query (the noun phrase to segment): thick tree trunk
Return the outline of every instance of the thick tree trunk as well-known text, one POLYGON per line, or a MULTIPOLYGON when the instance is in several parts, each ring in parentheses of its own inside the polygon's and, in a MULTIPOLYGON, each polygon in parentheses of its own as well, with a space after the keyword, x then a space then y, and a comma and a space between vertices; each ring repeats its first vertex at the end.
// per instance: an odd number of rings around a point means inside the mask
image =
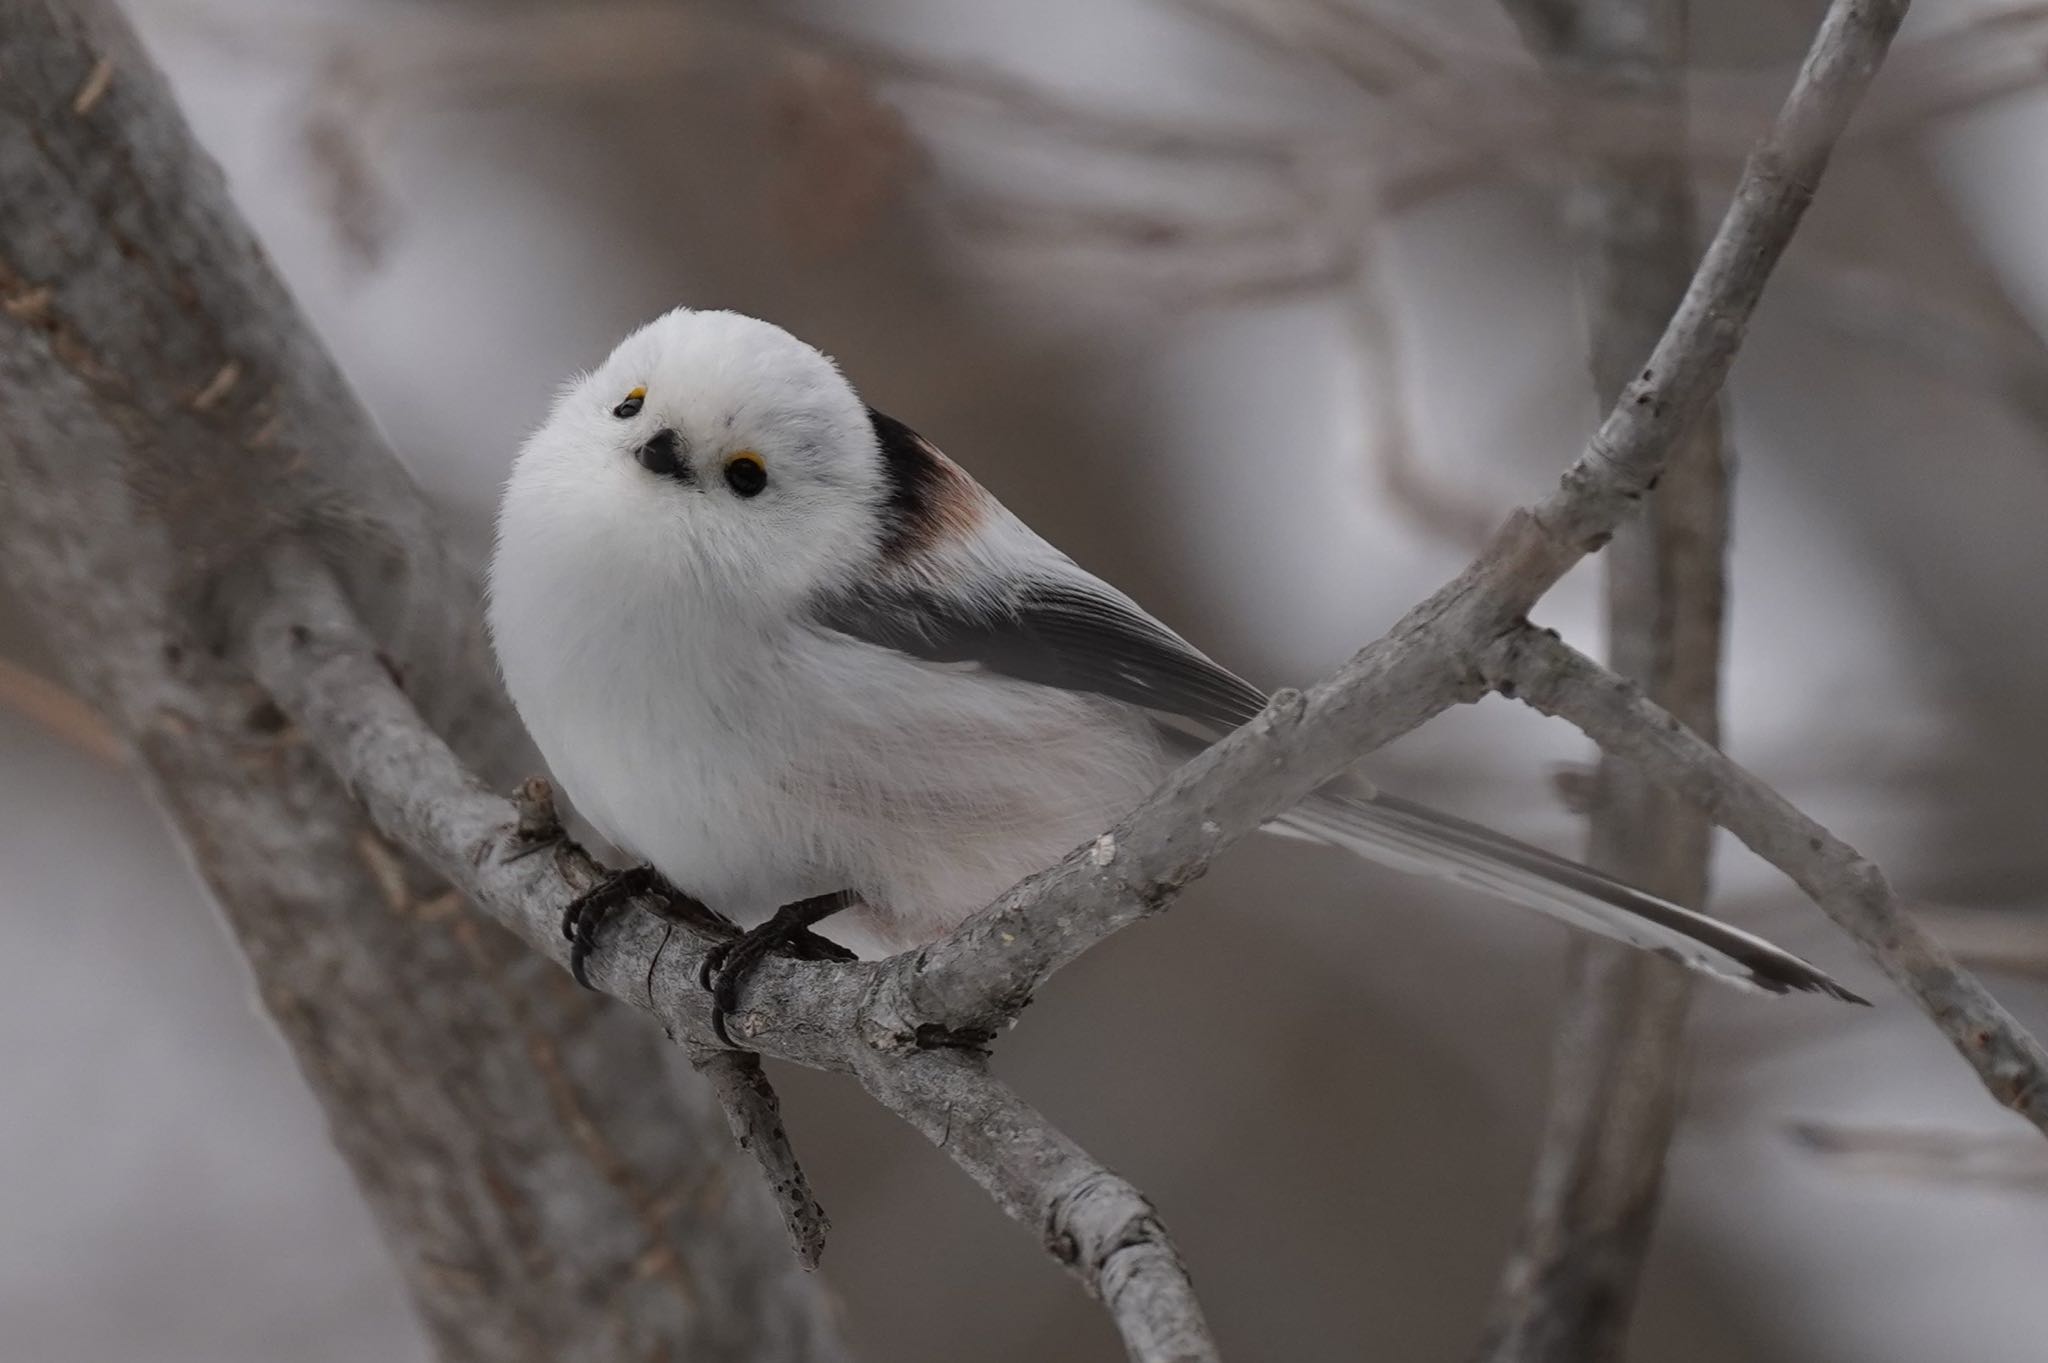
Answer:
POLYGON ((481 654, 474 586, 447 552, 430 514, 286 295, 123 21, 106 3, 0 0, 0 567, 66 661, 75 684, 118 726, 243 947, 263 1003, 290 1043, 373 1210, 442 1356, 452 1360, 843 1359, 825 1290, 799 1269, 757 1175, 732 1145, 714 1098, 653 1027, 589 995, 417 872, 377 835, 340 783, 247 677, 218 659, 202 622, 231 576, 285 536, 317 547, 347 581, 413 693, 471 760, 501 775, 517 731, 481 654))

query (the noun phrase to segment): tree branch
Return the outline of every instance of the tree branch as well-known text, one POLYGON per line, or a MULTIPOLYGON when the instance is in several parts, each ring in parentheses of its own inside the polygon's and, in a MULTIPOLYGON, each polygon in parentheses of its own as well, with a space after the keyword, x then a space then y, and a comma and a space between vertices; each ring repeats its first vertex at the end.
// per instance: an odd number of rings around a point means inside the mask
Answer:
MULTIPOLYGON (((564 905, 601 880, 606 871, 573 842, 559 839, 536 854, 521 830, 522 810, 484 786, 423 719, 380 661, 376 644, 323 566, 285 551, 244 570, 233 612, 237 653, 314 750, 323 755, 385 836, 416 851, 428 867, 538 952, 566 970, 571 948, 559 929, 564 905)), ((673 929, 658 902, 646 901, 646 913, 620 915, 607 927, 602 948, 585 963, 593 987, 655 1016, 673 1040, 691 1048, 725 1050, 710 1024, 708 995, 695 982, 715 938, 673 929)), ((835 969, 773 956, 757 971, 731 1028, 760 1052, 825 1069, 851 1070, 841 1038, 853 1030, 875 965, 857 962, 835 969)))
MULTIPOLYGON (((557 915, 599 870, 573 846, 518 858, 519 810, 487 790, 429 724, 431 715, 505 717, 474 652, 474 605, 420 505, 220 199, 153 74, 98 4, 92 40, 48 0, 0 0, 0 152, 48 180, 0 203, 0 287, 15 325, 0 334, 0 380, 25 417, 0 439, 9 567, 35 586, 40 614, 99 704, 132 736, 187 833, 249 942, 274 902, 233 877, 327 872, 301 844, 331 828, 353 849, 368 835, 312 755, 323 757, 383 829, 558 966, 567 960, 557 915), (239 674, 205 657, 194 631, 226 612, 228 641, 276 702, 268 711, 239 674), (78 254, 40 224, 124 214, 78 254), (381 642, 432 708, 424 719, 392 675, 381 642), (293 781, 267 786, 244 770, 252 760, 287 766, 293 781), (100 90, 71 127, 55 113, 96 82, 100 90), (62 457, 82 447, 102 453, 92 468, 62 457), (66 179, 112 168, 82 194, 66 179)), ((1902 0, 1836 0, 1771 134, 1751 159, 1727 216, 1659 345, 1553 495, 1511 519, 1472 566, 1311 693, 1280 695, 1260 718, 1183 769, 1119 827, 921 951, 883 963, 770 962, 752 981, 732 1026, 761 1052, 852 1075, 936 1142, 1020 1221, 1053 1231, 1051 1247, 1111 1307, 1135 1359, 1200 1361, 1215 1355, 1178 1258, 1147 1204, 984 1074, 976 1054, 1057 966, 1165 903, 1213 856, 1374 747, 1500 679, 1523 612, 1628 514, 1719 388, 1762 288, 1906 8, 1902 0)), ((652 1013, 687 1047, 715 1044, 696 974, 708 942, 650 914, 615 923, 590 971, 600 989, 652 1013)), ((348 947, 343 980, 313 976, 278 1008, 361 988, 352 1021, 371 1033, 410 1016, 388 985, 413 943, 380 940, 360 908, 390 877, 321 875, 321 929, 348 947)), ((525 1036, 548 1105, 573 1096, 552 1025, 581 995, 524 994, 511 1021, 479 1013, 476 1034, 525 1036)), ((1985 1039, 1980 1066, 2023 1103, 2045 1102, 2039 1048, 2010 1027, 1985 1039)), ((732 1255, 737 1291, 721 1324, 767 1331, 757 1298, 787 1292, 794 1320, 812 1321, 817 1301, 732 1255)), ((488 1301, 555 1313, 548 1330, 573 1334, 583 1304, 517 1296, 524 1280, 488 1301)), ((437 1129, 460 1155, 489 1138, 487 1114, 459 1112, 437 1129)), ((1995 1006, 1950 964, 1938 999, 1995 1006)), ((397 975, 438 1009, 464 982, 397 975)), ((743 1250, 759 1248, 760 1226, 751 1220, 714 1229, 743 1250)), ((389 1224, 410 1225, 409 1187, 381 1199, 389 1224)), ((832 1355, 837 1345, 822 1331, 777 1356, 832 1355)), ((482 1357, 468 1316, 442 1332, 482 1357)), ((594 1034, 610 1015, 560 1017, 594 1034)), ((605 1040, 640 1062, 627 1032, 605 1040)), ((362 1115, 337 1101, 338 1126, 362 1115)))
POLYGON ((2048 1195, 2048 1147, 2030 1134, 1994 1133, 1804 1122, 1791 1126, 1789 1135, 1804 1149, 1839 1168, 1856 1173, 1961 1187, 1984 1187, 2004 1193, 2048 1195))
POLYGON ((1306 695, 1284 691, 1258 719, 1189 763, 1104 839, 1017 887, 944 938, 903 959, 883 985, 895 1035, 906 1045, 923 1027, 963 1036, 992 1036, 1051 974, 1100 940, 1164 906, 1220 850, 1295 803, 1366 753, 1453 705, 1482 694, 1478 657, 1585 555, 1600 548, 1653 484, 1682 438, 1718 393, 1771 271, 1791 239, 1835 144, 1904 17, 1906 0, 1834 0, 1770 133, 1751 156, 1722 223, 1662 336, 1552 495, 1514 514, 1468 568, 1306 695))
POLYGON ((1131 1358, 1146 1363, 1198 1363, 1218 1357, 1178 1253, 1149 1201, 1130 1184, 1105 1169, 1008 1089, 988 1076, 978 1056, 955 1050, 935 1050, 897 1060, 863 1056, 860 1078, 871 1094, 919 1130, 967 1172, 1012 1218, 1041 1230, 1048 1253, 1080 1277, 1111 1312, 1131 1358))
POLYGON ((1523 625, 1494 644, 1483 663, 1487 675, 1505 695, 1516 696, 1541 712, 1567 719, 1614 757, 1633 763, 1702 808, 1711 818, 1792 879, 1916 1002, 1973 1068, 1993 1097, 2048 1132, 2048 1053, 1913 919, 1876 866, 1642 695, 1639 688, 1564 644, 1555 635, 1523 625))
POLYGON ((784 1129, 778 1096, 768 1080, 757 1054, 727 1050, 691 1050, 692 1067, 710 1081, 724 1109, 732 1135, 739 1147, 754 1157, 781 1212, 795 1254, 804 1269, 815 1269, 821 1260, 831 1222, 813 1194, 784 1129))
MULTIPOLYGON (((1691 979, 1665 961, 1589 940, 1572 950, 1572 986, 1552 1052, 1552 1093, 1523 1227, 1503 1278, 1480 1357, 1499 1363, 1600 1363, 1621 1356, 1660 1195, 1667 1148, 1681 1109, 1691 979)), ((1625 97, 1660 111, 1652 126, 1669 130, 1668 145, 1649 145, 1641 157, 1594 160, 1573 193, 1595 389, 1607 401, 1622 389, 1685 285, 1695 255, 1694 208, 1684 137, 1685 0, 1506 0, 1559 86, 1625 97)), ((1686 436, 1643 514, 1621 525, 1606 556, 1610 651, 1614 666, 1711 741, 1717 735, 1729 473, 1719 410, 1710 406, 1686 436)), ((1596 784, 1590 859, 1595 865, 1682 903, 1700 905, 1707 889, 1712 827, 1705 817, 1631 767, 1605 759, 1596 784)))
MULTIPOLYGON (((1017 1220, 1046 1234, 1047 1248, 1111 1309, 1133 1359, 1143 1363, 1200 1363, 1216 1354, 1178 1256, 1149 1204, 982 1071, 977 1057, 948 1050, 918 1049, 942 1040, 928 1035, 903 1052, 873 1048, 868 996, 883 967, 867 963, 823 965, 771 957, 753 978, 729 1029, 765 1054, 856 1076, 870 1093, 930 1138, 1017 1220)), ((562 906, 601 872, 573 843, 558 843, 545 855, 524 855, 515 805, 481 787, 394 685, 341 594, 318 566, 285 554, 241 584, 247 601, 236 631, 253 673, 330 762, 386 835, 419 851, 450 883, 564 969, 569 949, 558 929, 562 906)), ((721 1049, 698 978, 711 939, 647 913, 617 919, 587 966, 594 987, 651 1014, 694 1054, 721 1049)), ((772 1109, 754 1108, 773 1125, 772 1109)))
POLYGON ((1375 476, 1376 490, 1416 528, 1469 553, 1485 544, 1499 514, 1498 505, 1434 472, 1418 454, 1406 391, 1404 347, 1384 244, 1386 225, 1376 214, 1363 228, 1340 301, 1347 322, 1360 391, 1356 406, 1365 461, 1375 476))

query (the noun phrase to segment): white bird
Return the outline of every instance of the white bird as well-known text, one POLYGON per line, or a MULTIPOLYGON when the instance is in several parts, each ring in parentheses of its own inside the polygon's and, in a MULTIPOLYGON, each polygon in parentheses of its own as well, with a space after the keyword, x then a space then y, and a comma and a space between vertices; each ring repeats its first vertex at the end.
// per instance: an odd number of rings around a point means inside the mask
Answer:
MULTIPOLYGON (((773 325, 735 313, 677 309, 628 336, 598 369, 571 381, 518 456, 503 498, 490 580, 489 626, 510 695, 557 781, 597 831, 689 896, 754 929, 721 968, 716 1004, 729 1009, 747 968, 830 913, 836 937, 867 955, 924 943, 1118 821, 1193 751, 1259 713, 1268 698, 1041 539, 928 441, 866 405, 829 357, 773 325)), ((1410 871, 1443 876, 1743 986, 1856 997, 1814 966, 1762 939, 1539 849, 1343 778, 1277 821, 1275 826, 1410 871)), ((579 966, 595 929, 573 924, 579 966)))

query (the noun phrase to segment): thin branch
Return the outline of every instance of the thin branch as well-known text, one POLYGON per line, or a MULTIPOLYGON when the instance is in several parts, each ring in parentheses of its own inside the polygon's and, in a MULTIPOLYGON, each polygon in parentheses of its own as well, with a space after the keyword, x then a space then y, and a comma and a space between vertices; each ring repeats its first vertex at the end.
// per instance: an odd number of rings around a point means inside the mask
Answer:
POLYGON ((1415 32, 1408 20, 1374 14, 1360 7, 1321 0, 1165 0, 1172 7, 1270 53, 1335 71, 1368 96, 1385 98, 1444 68, 1450 45, 1440 37, 1415 32))
MULTIPOLYGON (((1552 1050, 1551 1097, 1525 1219, 1496 1300, 1481 1356, 1497 1363, 1601 1363, 1621 1356, 1663 1184, 1665 1157, 1682 1101, 1691 980, 1667 963, 1605 943, 1582 942, 1573 949, 1572 987, 1552 1050)), ((1686 43, 1684 0, 1507 0, 1535 50, 1561 85, 1625 94, 1661 109, 1674 140, 1647 157, 1589 162, 1575 191, 1582 287, 1591 328, 1591 370, 1597 392, 1608 401, 1623 387, 1683 288, 1696 251, 1682 104, 1686 43)), ((1606 556, 1609 650, 1615 668, 1710 739, 1718 733, 1729 471, 1719 410, 1711 406, 1687 435, 1643 514, 1621 525, 1606 556)), ((1676 901, 1698 906, 1707 891, 1712 825, 1638 771, 1606 759, 1596 779, 1591 832, 1592 863, 1676 901)))
MULTIPOLYGON (((1905 11, 1903 1, 1836 0, 1772 135, 1752 159, 1721 230, 1652 358, 1551 498, 1511 519, 1475 564, 1314 692, 1279 696, 1259 719, 1185 768, 1112 833, 1009 894, 948 938, 892 962, 820 965, 774 960, 753 979, 732 1027, 761 1052, 855 1075, 934 1139, 1018 1218, 1067 1233, 1054 1248, 1111 1307, 1135 1356, 1146 1361, 1214 1356, 1178 1258, 1142 1199, 1106 1175, 959 1052, 993 1036, 1047 974, 1120 927, 1159 909, 1223 846, 1259 825, 1380 742, 1485 689, 1499 640, 1564 572, 1599 545, 1659 475, 1680 435, 1718 391, 1764 283, 1795 227, 1834 143, 1905 11)), ((211 577, 235 615, 235 647, 281 708, 385 830, 559 966, 568 952, 556 928, 560 906, 599 872, 576 848, 514 858, 520 811, 484 789, 413 708, 335 584, 315 563, 276 551, 301 525, 303 460, 275 460, 271 480, 252 488, 222 476, 242 469, 220 451, 241 446, 228 417, 270 430, 266 413, 210 403, 161 447, 177 452, 178 472, 212 458, 223 507, 249 523, 211 577)), ((709 941, 644 913, 614 924, 590 974, 603 991, 655 1014, 686 1046, 714 1044, 696 974, 709 941)), ((61 296, 57 326, 14 339, 49 393, 49 419, 116 400, 66 344, 61 296)), ((160 542, 200 550, 193 488, 172 482, 179 505, 108 499, 160 542)), ((2039 1051, 2015 1031, 1987 1039, 1988 1065, 2020 1102, 2043 1093, 2039 1051)), ((431 523, 386 477, 392 516, 378 521, 380 547, 405 546, 431 523)), ((301 361, 318 350, 284 322, 283 333, 237 331, 236 362, 264 374, 272 354, 250 340, 291 340, 301 361)), ((389 458, 365 435, 328 461, 337 480, 389 458)), ((82 593, 76 565, 106 561, 113 539, 48 574, 82 593)), ((107 531, 72 509, 62 528, 72 536, 133 531, 110 516, 107 531)), ((299 455, 326 454, 304 414, 290 433, 299 455)), ((192 373, 190 391, 213 393, 224 356, 192 373)), ((104 338, 139 368, 156 355, 110 333, 104 338)), ((68 643, 87 659, 114 645, 75 631, 68 643)), ((156 609, 170 611, 169 588, 131 584, 156 609)), ((135 329, 154 345, 178 327, 176 309, 161 327, 135 329)), ((365 573, 361 597, 378 603, 390 582, 365 573)), ((24 466, 47 483, 55 445, 24 466)), ((98 446, 121 452, 124 438, 106 422, 98 446)), ((318 412, 353 414, 345 398, 331 395, 318 412)), ((448 660, 450 674, 474 680, 473 663, 448 660)), ((164 664, 122 654, 139 675, 164 664)))
POLYGON ((1296 129, 1266 130, 1151 116, 1143 113, 1072 103, 1023 78, 988 63, 951 60, 876 44, 748 4, 724 5, 724 12, 752 30, 783 40, 795 50, 850 62, 886 83, 993 119, 1077 146, 1122 155, 1283 175, 1322 141, 1315 134, 1296 129))
POLYGON ((1376 474, 1377 490, 1418 528, 1468 552, 1483 546, 1500 512, 1467 489, 1452 484, 1430 468, 1417 451, 1405 379, 1405 354, 1385 251, 1385 225, 1376 219, 1365 226, 1348 286, 1341 297, 1360 380, 1359 420, 1367 464, 1376 474))
MULTIPOLYGON (((1247 197, 1297 200, 1303 236, 1344 238, 1359 225, 1343 217, 1350 205, 1298 192, 1328 178, 1377 177, 1380 203, 1395 208, 1487 176, 1553 184, 1582 156, 1633 158, 1673 147, 1678 129, 1668 107, 1626 91, 1589 91, 1536 79, 1513 52, 1336 0, 1164 0, 1174 8, 1294 63, 1337 68, 1369 100, 1368 117, 1271 128, 1164 116, 1076 100, 994 65, 907 51, 754 5, 724 3, 679 7, 670 0, 609 0, 579 7, 573 20, 541 8, 477 19, 434 14, 387 18, 372 29, 328 21, 266 26, 256 34, 186 0, 179 21, 244 54, 316 53, 319 74, 300 135, 344 242, 359 256, 375 256, 390 229, 394 209, 370 152, 413 110, 500 98, 509 89, 608 89, 715 60, 721 46, 767 40, 804 67, 830 63, 930 107, 924 130, 937 138, 965 125, 981 136, 1023 136, 1169 173, 1198 169, 1252 175, 1262 187, 1247 197)), ((2048 63, 2039 47, 2040 16, 2021 12, 1953 26, 1901 49, 1887 97, 1865 117, 1862 138, 1895 137, 2043 81, 2048 63)), ((1783 74, 1765 69, 1706 74, 1693 92, 1702 128, 1689 153, 1698 160, 1733 164, 1763 128, 1759 93, 1783 74)), ((1290 286, 1255 282, 1222 296, 1266 296, 1290 286)), ((1570 4, 1519 0, 1526 11, 1566 13, 1570 4)), ((879 173, 896 175, 899 163, 884 155, 879 173)))
MULTIPOLYGON (((520 807, 485 788, 421 717, 380 661, 373 641, 324 569, 296 555, 280 554, 245 571, 234 637, 251 672, 344 781, 385 836, 417 852, 431 869, 534 949, 566 969, 571 948, 559 929, 564 905, 603 878, 605 870, 572 841, 557 840, 535 853, 520 807)), ((677 1043, 701 1050, 727 1050, 710 1025, 708 996, 696 983, 706 955, 719 939, 675 927, 656 902, 647 901, 648 913, 620 915, 606 930, 603 947, 587 964, 592 986, 654 1015, 677 1043)), ((756 974, 733 1030, 763 1053, 831 1070, 851 1068, 838 1037, 852 1032, 874 966, 857 962, 832 971, 807 963, 772 957, 756 974)))
MULTIPOLYGON (((798 1263, 807 1271, 818 1267, 831 1224, 812 1191, 782 1122, 779 1100, 756 1054, 686 1045, 686 1052, 694 1069, 709 1082, 720 1103, 737 1147, 753 1156, 776 1203, 798 1263)), ((516 818, 508 842, 527 853, 555 848, 567 851, 567 834, 555 805, 552 784, 542 777, 530 777, 514 793, 510 804, 516 818)), ((317 585, 321 580, 317 567, 301 561, 288 570, 317 585)), ((648 969, 658 970, 662 955, 682 917, 668 927, 648 969)), ((330 611, 340 609, 337 600, 322 605, 309 596, 308 606, 330 611)))
MULTIPOLYGON (((1179 1257, 1149 1205, 982 1071, 973 1057, 914 1047, 904 1053, 875 1049, 867 996, 882 967, 861 962, 828 966, 771 958, 752 979, 730 1030, 760 1052, 858 1077, 868 1091, 927 1135, 1021 1223, 1047 1232, 1047 1248, 1110 1308, 1137 1363, 1202 1363, 1216 1355, 1179 1257)), ((573 843, 556 843, 545 856, 525 854, 519 808, 484 789, 421 720, 378 659, 376 649, 323 569, 286 554, 244 580, 237 635, 252 671, 348 784, 386 835, 416 850, 458 889, 535 948, 566 968, 568 947, 557 928, 561 907, 601 872, 573 843)), ((611 926, 587 971, 594 987, 655 1016, 695 1056, 723 1049, 709 1022, 707 994, 696 984, 706 950, 717 941, 650 913, 625 915, 611 926)), ((772 1105, 744 1094, 729 1110, 749 1111, 771 1134, 780 1127, 772 1105)), ((787 1143, 773 1140, 754 1149, 775 1177, 787 1143)), ((743 1067, 719 1060, 713 1078, 752 1087, 743 1067)), ((785 1212, 808 1194, 777 1182, 785 1212)))
POLYGON ((968 1037, 993 1035, 1052 973, 1110 934, 1162 908, 1217 852, 1298 801, 1370 750, 1482 690, 1477 659, 1583 556, 1600 548, 1655 481, 1682 437, 1716 396, 1772 269, 1793 235, 1836 142, 1904 17, 1906 0, 1834 0, 1770 134, 1752 155, 1723 221, 1661 339, 1555 491, 1539 504, 1514 514, 1467 569, 1308 694, 1283 692, 1256 721, 1181 768, 1094 850, 1084 849, 1021 885, 896 968, 884 988, 903 1045, 926 1027, 968 1037))
POLYGON ((1790 1137, 1810 1153, 1851 1173, 2048 1196, 2048 1148, 2032 1135, 1806 1122, 1789 1127, 1790 1137))
POLYGON ((1041 1229, 1047 1252, 1081 1278, 1112 1313, 1130 1357, 1143 1363, 1204 1363, 1218 1355, 1194 1295, 1185 1266, 1152 1205, 1137 1189, 1099 1164, 1006 1087, 989 1077, 977 1056, 959 1051, 929 1051, 898 1060, 873 1057, 862 1066, 861 1077, 869 1092, 941 1148, 1019 1223, 1041 1229))
POLYGON ((1703 809, 1716 822, 1792 879, 1920 1006, 1998 1100, 2048 1132, 2048 1052, 1914 919, 1875 865, 1642 695, 1637 687, 1564 644, 1554 635, 1523 625, 1496 642, 1482 666, 1503 694, 1517 696, 1539 711, 1571 721, 1610 754, 1635 764, 1703 809))
POLYGON ((747 1052, 694 1049, 690 1053, 691 1064, 710 1081, 726 1113, 729 1126, 739 1147, 756 1158, 780 1210, 794 1250, 804 1269, 815 1269, 820 1262, 831 1223, 812 1192, 783 1126, 779 1098, 767 1078, 758 1056, 747 1052))
POLYGON ((1355 247, 1348 241, 1331 238, 1324 229, 1334 218, 1312 211, 1220 216, 1174 213, 1087 203, 1062 203, 990 193, 964 193, 953 196, 942 210, 949 223, 978 240, 1015 253, 1056 255, 1065 271, 1092 270, 1128 296, 1178 307, 1213 306, 1327 290, 1354 273, 1355 247))
MULTIPOLYGON (((782 1122, 779 1098, 767 1078, 757 1054, 689 1046, 685 1050, 694 1069, 709 1082, 720 1103, 737 1147, 753 1156, 776 1203, 798 1263, 807 1271, 818 1267, 831 1225, 805 1177, 782 1122)), ((568 836, 554 802, 552 784, 542 777, 528 777, 513 794, 511 804, 516 820, 508 838, 512 845, 528 853, 553 848, 566 849, 568 836)), ((690 920, 673 903, 662 906, 664 919, 675 913, 649 968, 655 971, 676 927, 690 920)), ((322 581, 318 568, 302 560, 289 569, 314 584, 322 581)), ((729 926, 706 909, 699 925, 729 926)), ((338 601, 327 605, 338 610, 338 601)))

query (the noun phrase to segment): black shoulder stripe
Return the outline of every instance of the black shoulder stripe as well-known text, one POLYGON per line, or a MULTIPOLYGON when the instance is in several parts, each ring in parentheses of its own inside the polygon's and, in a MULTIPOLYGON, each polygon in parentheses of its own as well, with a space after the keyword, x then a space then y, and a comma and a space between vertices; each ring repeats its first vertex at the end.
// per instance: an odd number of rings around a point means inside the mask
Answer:
POLYGON ((883 508, 886 530, 882 550, 886 559, 897 559, 933 543, 942 533, 947 520, 952 478, 933 447, 909 426, 872 408, 867 409, 879 446, 887 481, 887 492, 883 508))

